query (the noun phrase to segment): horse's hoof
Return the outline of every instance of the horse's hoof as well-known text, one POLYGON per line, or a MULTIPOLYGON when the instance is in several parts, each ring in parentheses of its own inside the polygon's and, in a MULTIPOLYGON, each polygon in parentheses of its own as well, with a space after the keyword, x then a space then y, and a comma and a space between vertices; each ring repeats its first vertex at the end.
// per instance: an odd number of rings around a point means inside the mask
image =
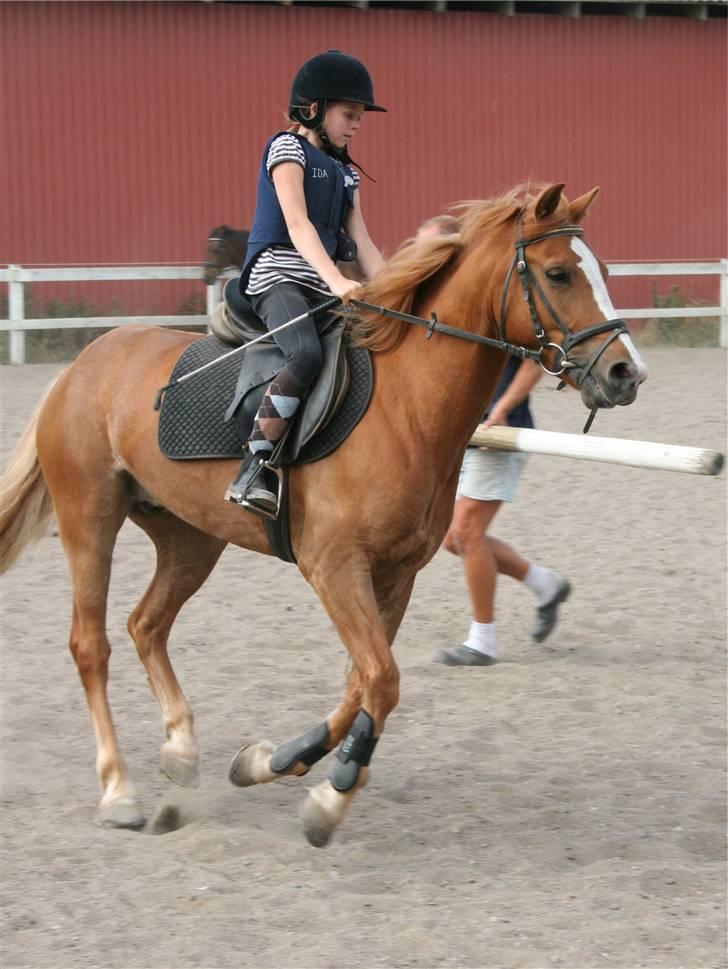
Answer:
POLYGON ((172 782, 181 787, 195 788, 199 786, 200 781, 198 761, 194 759, 184 758, 169 752, 162 747, 160 753, 160 769, 172 782))
POLYGON ((246 787, 274 780, 278 776, 270 768, 270 758, 275 749, 275 745, 269 741, 263 741, 256 744, 243 746, 233 758, 230 765, 228 775, 231 782, 238 787, 246 787))
POLYGON ((337 826, 323 811, 315 798, 310 793, 304 803, 301 813, 301 820, 304 833, 306 838, 311 845, 318 848, 325 847, 330 840, 337 826))
POLYGON ((99 821, 102 826, 131 829, 138 829, 144 826, 145 819, 137 802, 134 798, 124 798, 100 807, 99 821))

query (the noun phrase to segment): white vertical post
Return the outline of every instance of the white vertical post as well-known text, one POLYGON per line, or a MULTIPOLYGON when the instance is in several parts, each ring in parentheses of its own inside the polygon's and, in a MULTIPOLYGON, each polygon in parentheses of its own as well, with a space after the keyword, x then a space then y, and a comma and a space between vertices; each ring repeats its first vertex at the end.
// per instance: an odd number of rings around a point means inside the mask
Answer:
MULTIPOLYGON (((9 357, 10 363, 16 365, 25 363, 25 333, 22 327, 24 319, 24 285, 22 281, 11 277, 9 284, 9 317, 11 321, 18 321, 21 325, 16 329, 11 329, 9 333, 9 357)), ((8 269, 19 274, 22 267, 15 265, 10 265, 8 269)))
POLYGON ((728 349, 728 259, 721 259, 720 289, 720 305, 721 309, 720 324, 720 346, 725 349, 728 349))
MULTIPOLYGON (((206 313, 209 321, 216 307, 222 299, 222 292, 219 277, 214 282, 206 287, 206 313)), ((211 332, 210 327, 208 321, 208 332, 211 332)))

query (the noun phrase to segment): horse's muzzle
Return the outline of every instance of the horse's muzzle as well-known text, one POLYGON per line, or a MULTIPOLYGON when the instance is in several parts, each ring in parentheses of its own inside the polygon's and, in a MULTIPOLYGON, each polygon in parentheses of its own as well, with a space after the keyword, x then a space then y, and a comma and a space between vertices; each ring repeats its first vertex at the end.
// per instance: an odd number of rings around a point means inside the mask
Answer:
POLYGON ((633 361, 620 361, 606 362, 601 366, 597 365, 585 379, 580 389, 583 402, 589 409, 629 405, 636 399, 639 386, 646 378, 646 374, 633 361))

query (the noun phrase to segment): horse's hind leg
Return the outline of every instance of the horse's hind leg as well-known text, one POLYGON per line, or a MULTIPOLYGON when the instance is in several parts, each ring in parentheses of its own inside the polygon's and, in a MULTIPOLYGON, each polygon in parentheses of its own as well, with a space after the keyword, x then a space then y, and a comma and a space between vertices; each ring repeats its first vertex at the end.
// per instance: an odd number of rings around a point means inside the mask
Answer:
POLYGON ((71 572, 73 589, 73 613, 70 645, 85 691, 97 744, 97 771, 103 791, 100 807, 100 821, 113 826, 134 828, 141 826, 144 821, 121 755, 107 697, 108 666, 111 649, 106 633, 107 600, 113 548, 118 531, 126 515, 128 506, 123 484, 119 478, 111 478, 96 489, 89 485, 85 494, 65 497, 58 488, 54 493, 55 511, 61 538, 65 548, 71 572))
POLYGON ((147 513, 135 508, 129 515, 155 541, 157 560, 155 575, 144 596, 129 618, 128 628, 147 673, 151 689, 161 708, 166 739, 160 750, 160 768, 172 781, 182 786, 196 786, 198 782, 198 749, 193 730, 193 716, 177 680, 168 656, 167 643, 172 624, 184 603, 202 586, 217 562, 227 543, 206 535, 167 512, 159 510, 147 513))

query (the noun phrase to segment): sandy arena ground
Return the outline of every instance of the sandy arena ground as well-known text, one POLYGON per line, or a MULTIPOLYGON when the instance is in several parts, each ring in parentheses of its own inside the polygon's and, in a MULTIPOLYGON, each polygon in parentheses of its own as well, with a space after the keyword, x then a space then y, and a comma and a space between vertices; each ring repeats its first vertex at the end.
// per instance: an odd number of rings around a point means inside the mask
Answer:
MULTIPOLYGON (((310 588, 291 565, 231 548, 175 625, 170 652, 197 720, 203 783, 198 791, 178 791, 158 772, 159 716, 124 624, 153 570, 152 546, 132 524, 125 525, 116 550, 108 625, 113 648, 110 694, 123 751, 149 817, 164 805, 179 804, 184 826, 164 836, 103 829, 96 825, 95 746, 81 686, 66 644, 71 600, 60 540, 49 535, 22 558, 4 579, 2 625, 3 969, 183 969, 403 967, 716 969, 725 962, 725 655, 726 477, 708 478, 533 456, 516 502, 502 513, 493 532, 533 559, 567 573, 575 588, 552 639, 538 648, 526 636, 533 606, 529 591, 505 578, 498 588, 498 631, 502 662, 487 669, 449 669, 429 662, 434 648, 459 641, 468 628, 468 601, 458 561, 441 551, 420 576, 395 648, 402 671, 402 697, 375 755, 370 781, 327 850, 309 848, 297 824, 305 787, 325 777, 325 761, 305 779, 239 791, 225 779, 230 758, 244 741, 288 739, 321 720, 339 699, 346 662, 344 651, 310 588), (277 607, 280 584, 288 590, 287 606, 277 607)), ((653 349, 645 352, 652 373, 635 406, 598 415, 593 433, 725 449, 726 352, 716 349, 653 349)), ((57 366, 2 367, 2 455, 6 460, 36 401, 57 366)), ((536 392, 534 408, 540 428, 580 433, 585 413, 575 393, 557 394, 545 380, 536 392)))

